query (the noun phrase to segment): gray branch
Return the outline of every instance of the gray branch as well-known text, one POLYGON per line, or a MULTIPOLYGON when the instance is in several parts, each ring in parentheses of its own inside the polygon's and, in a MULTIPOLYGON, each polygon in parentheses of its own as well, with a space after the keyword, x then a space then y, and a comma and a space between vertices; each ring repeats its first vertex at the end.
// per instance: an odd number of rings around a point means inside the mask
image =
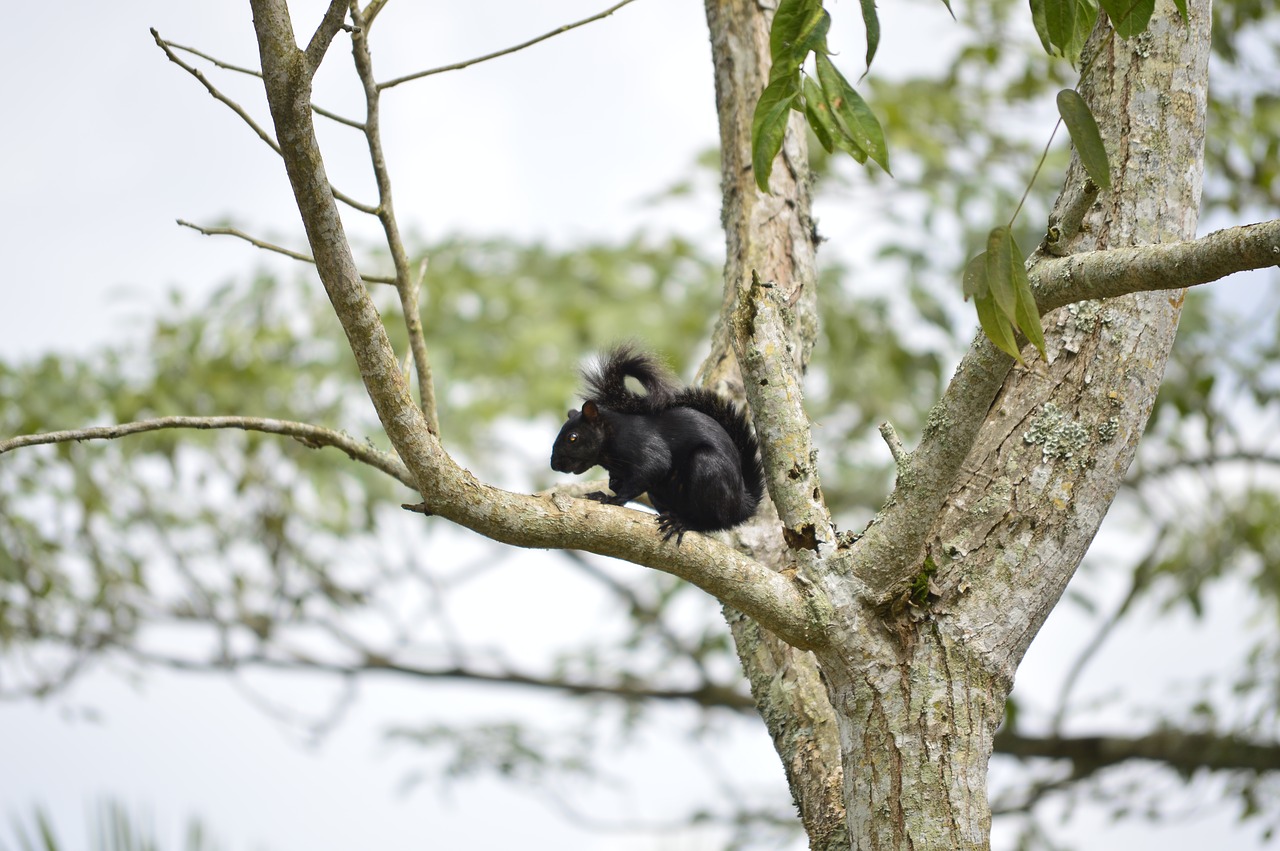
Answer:
POLYGON ((1217 231, 1199 239, 1182 242, 1086 252, 1059 258, 1045 258, 1028 271, 1041 313, 1078 301, 1107 298, 1133 293, 1182 288, 1213 282, 1242 271, 1280 266, 1280 219, 1217 231))
POLYGON ((410 487, 415 486, 407 467, 392 455, 343 433, 304 423, 266 418, 235 416, 209 417, 171 416, 116 425, 50 432, 14 437, 0 442, 0 455, 23 447, 93 440, 109 440, 147 432, 171 429, 194 429, 201 430, 236 429, 288 436, 311 448, 332 447, 339 449, 352 459, 381 471, 410 487))
POLYGON ((486 61, 514 53, 556 36, 609 16, 635 0, 622 0, 613 6, 599 13, 576 22, 564 25, 520 44, 467 60, 406 75, 378 84, 379 90, 385 90, 403 83, 446 72, 465 68, 486 61))
MULTIPOLYGON (((307 254, 289 249, 278 245, 261 240, 235 228, 218 226, 200 226, 182 219, 177 219, 177 224, 194 230, 206 236, 226 235, 236 237, 264 250, 281 254, 290 258, 311 264, 315 263, 314 258, 307 254)), ((396 279, 392 277, 362 274, 360 278, 367 283, 396 284, 396 279)))

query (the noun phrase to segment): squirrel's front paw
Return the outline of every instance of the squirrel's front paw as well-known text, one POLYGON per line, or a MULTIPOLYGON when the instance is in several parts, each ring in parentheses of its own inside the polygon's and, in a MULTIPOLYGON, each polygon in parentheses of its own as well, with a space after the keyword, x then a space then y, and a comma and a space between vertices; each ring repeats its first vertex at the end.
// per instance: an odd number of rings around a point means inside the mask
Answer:
POLYGON ((584 495, 584 498, 600 502, 607 502, 611 497, 602 491, 596 491, 584 495))

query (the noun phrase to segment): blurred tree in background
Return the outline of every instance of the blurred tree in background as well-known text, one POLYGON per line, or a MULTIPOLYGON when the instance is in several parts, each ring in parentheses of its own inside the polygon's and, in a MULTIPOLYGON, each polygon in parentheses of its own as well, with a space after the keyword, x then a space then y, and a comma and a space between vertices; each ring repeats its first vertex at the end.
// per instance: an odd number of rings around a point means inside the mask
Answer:
MULTIPOLYGON (((487 542, 455 547, 457 534, 399 510, 409 492, 398 482, 331 449, 250 431, 157 431, 105 443, 62 443, 0 457, 0 689, 6 697, 49 697, 104 657, 132 666, 226 673, 248 668, 327 672, 356 688, 362 675, 392 673, 431 688, 438 681, 491 683, 497 721, 403 719, 395 740, 425 749, 424 776, 496 773, 522 783, 599 770, 596 742, 611 730, 672 723, 653 706, 688 705, 687 730, 714 751, 716 725, 756 725, 754 705, 717 603, 676 578, 575 552, 556 552, 565 598, 595 601, 578 642, 529 661, 516 636, 476 621, 477 601, 523 569, 524 553, 487 542), (553 731, 521 717, 521 689, 560 694, 572 723, 553 731)), ((1206 771, 1220 771, 1219 802, 1270 835, 1280 821, 1280 482, 1275 437, 1280 387, 1280 304, 1273 270, 1217 293, 1191 293, 1148 432, 1103 536, 1106 553, 1087 558, 1064 603, 1094 625, 1056 693, 1014 694, 992 771, 993 808, 1025 848, 1056 847, 1046 809, 1088 800, 1118 814, 1159 819, 1180 809, 1206 771), (1210 635, 1216 618, 1246 624, 1247 643, 1225 647, 1213 682, 1173 683, 1162 693, 1108 693, 1107 719, 1128 712, 1169 746, 1142 752, 1132 729, 1099 728, 1088 673, 1107 664, 1108 638, 1129 622, 1155 622, 1189 611, 1210 635), (1215 611, 1210 602, 1216 589, 1243 589, 1248 611, 1215 611), (1135 774, 1129 760, 1151 759, 1135 774)), ((941 76, 868 77, 868 96, 894 146, 896 179, 825 157, 814 144, 823 292, 820 335, 805 387, 829 505, 841 528, 861 529, 893 482, 893 463, 873 429, 886 419, 914 443, 976 324, 960 297, 959 269, 983 245, 988 223, 1017 203, 1042 142, 1037 111, 1075 73, 1040 52, 1022 4, 986 0, 955 6, 957 48, 941 76)), ((409 240, 412 267, 428 257, 421 314, 431 342, 441 428, 452 450, 481 478, 525 493, 553 484, 546 462, 555 428, 575 396, 580 360, 621 337, 641 338, 690 378, 720 305, 723 256, 678 234, 647 232, 618 243, 554 247, 491 235, 409 240)), ((0 437, 175 415, 249 415, 325 425, 387 452, 338 324, 313 279, 256 276, 193 303, 177 296, 154 313, 145 336, 86 354, 0 363, 0 437)), ((1203 223, 1263 219, 1280 208, 1280 105, 1273 84, 1280 29, 1265 0, 1217 3, 1203 223)), ((723 823, 732 845, 793 841, 800 827, 780 786, 777 798, 712 798, 671 819, 723 823)), ((1049 209, 1043 177, 1020 220, 1032 245, 1049 209)), ((660 209, 709 184, 701 171, 652 202, 660 209)), ((345 697, 307 717, 318 733, 339 719, 345 697)), ((385 316, 400 309, 390 288, 373 289, 385 316)), ((371 248, 365 265, 386 273, 393 261, 371 248)), ((1069 152, 1059 145, 1044 171, 1061 173, 1069 152)), ((388 322, 398 352, 408 348, 402 327, 388 322)))

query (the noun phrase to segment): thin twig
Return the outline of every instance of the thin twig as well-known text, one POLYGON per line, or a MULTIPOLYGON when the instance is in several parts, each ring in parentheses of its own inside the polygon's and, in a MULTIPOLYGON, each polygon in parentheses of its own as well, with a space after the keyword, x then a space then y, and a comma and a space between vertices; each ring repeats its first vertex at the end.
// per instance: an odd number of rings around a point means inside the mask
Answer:
MULTIPOLYGON (((177 224, 194 230, 206 236, 215 236, 220 235, 236 237, 262 249, 278 253, 291 258, 314 265, 314 258, 307 254, 299 252, 258 239, 238 229, 229 227, 211 227, 201 226, 182 219, 176 219, 177 224)), ((382 284, 395 284, 395 278, 387 276, 369 275, 361 273, 361 279, 367 283, 382 284)))
POLYGON ((1062 120, 1060 117, 1055 124, 1043 151, 1038 161, 1031 177, 1017 206, 1008 223, 1008 227, 1012 228, 1047 159, 1051 147, 1058 131, 1062 124, 1062 120))
POLYGON ((465 681, 488 684, 519 686, 585 697, 612 697, 631 702, 653 700, 688 702, 707 708, 721 708, 748 714, 756 710, 753 700, 732 687, 708 684, 695 688, 664 688, 639 682, 591 682, 526 674, 510 670, 493 672, 471 669, 464 666, 431 668, 397 662, 375 652, 366 652, 354 663, 335 662, 294 654, 284 658, 257 651, 234 657, 204 660, 175 656, 133 648, 121 648, 138 661, 177 670, 196 672, 221 672, 229 668, 252 667, 273 670, 317 672, 345 676, 359 676, 369 674, 395 674, 414 678, 465 681))
POLYGON ((885 421, 878 428, 889 449, 899 471, 905 468, 909 455, 891 422, 885 421))
POLYGON ((529 47, 561 34, 609 16, 635 0, 622 0, 620 2, 602 12, 576 22, 562 26, 556 29, 517 45, 485 55, 456 63, 410 74, 378 84, 378 90, 384 90, 406 82, 449 71, 462 69, 478 63, 501 57, 529 47))
POLYGON ((312 110, 317 114, 336 122, 353 128, 359 130, 364 131, 365 127, 361 122, 339 115, 331 111, 312 103, 312 110))
POLYGON ((357 29, 352 34, 353 58, 366 97, 366 113, 364 128, 379 195, 377 215, 382 226, 396 273, 395 284, 400 300, 418 385, 420 404, 432 433, 440 434, 432 373, 419 306, 419 282, 413 279, 394 209, 391 178, 381 142, 380 127, 380 92, 375 80, 367 38, 367 27, 360 15, 358 0, 350 0, 350 13, 357 29))
POLYGON ((1116 609, 1099 627, 1097 631, 1073 663, 1060 686, 1057 701, 1057 707, 1050 722, 1050 729, 1055 736, 1062 732, 1072 693, 1083 671, 1150 583, 1153 571, 1164 541, 1170 531, 1170 526, 1164 526, 1143 559, 1134 569, 1130 587, 1124 599, 1116 609))
MULTIPOLYGON (((166 42, 170 48, 182 51, 206 60, 220 69, 227 70, 251 76, 261 79, 262 75, 260 71, 256 69, 236 65, 226 62, 192 47, 170 42, 166 42)), ((152 29, 153 36, 156 30, 152 29)))
MULTIPOLYGON (((150 31, 158 45, 170 60, 185 70, 197 79, 213 97, 232 109, 277 155, 281 155, 280 146, 240 105, 225 95, 212 84, 201 71, 186 63, 177 56, 172 45, 161 38, 154 27, 150 31)), ((378 215, 378 207, 356 201, 330 184, 330 188, 334 197, 356 210, 371 215, 378 215)), ((358 124, 329 113, 324 116, 358 128, 358 124)), ((234 70, 261 77, 260 72, 250 72, 246 69, 234 68, 234 70)))
POLYGON ((141 433, 171 429, 235 429, 268 433, 291 437, 310 448, 335 447, 354 460, 380 470, 411 488, 417 488, 406 466, 393 455, 343 433, 305 423, 267 418, 235 416, 202 417, 170 416, 115 425, 23 435, 0 441, 0 455, 23 447, 103 439, 110 440, 141 433))
MULTIPOLYGON (((261 71, 226 62, 190 46, 181 45, 173 42, 168 42, 169 46, 175 50, 180 50, 206 60, 218 68, 255 77, 260 80, 262 76, 261 71)), ((313 103, 312 108, 317 114, 339 123, 358 129, 363 130, 363 125, 359 122, 334 113, 313 103)))
POLYGON ((264 129, 237 103, 219 91, 205 76, 202 72, 180 59, 168 43, 160 36, 154 27, 150 31, 156 43, 165 53, 170 60, 193 76, 204 86, 211 96, 223 103, 234 112, 267 144, 279 155, 281 150, 276 140, 264 129))
POLYGON ((333 197, 337 200, 356 210, 375 217, 379 215, 379 206, 367 204, 355 200, 349 196, 343 193, 331 185, 330 187, 333 197))

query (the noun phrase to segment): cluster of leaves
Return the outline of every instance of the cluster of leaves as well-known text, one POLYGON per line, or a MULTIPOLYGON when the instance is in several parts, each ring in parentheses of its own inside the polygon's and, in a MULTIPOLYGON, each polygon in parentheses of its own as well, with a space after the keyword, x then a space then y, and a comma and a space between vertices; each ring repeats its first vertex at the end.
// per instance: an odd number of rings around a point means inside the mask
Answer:
MULTIPOLYGON (((772 63, 769 82, 759 98, 753 118, 752 154, 757 186, 767 193, 773 162, 781 148, 792 109, 804 115, 813 134, 825 151, 843 150, 862 164, 870 157, 889 173, 888 154, 883 128, 872 110, 831 61, 826 40, 831 18, 820 0, 785 0, 779 6, 769 34, 772 63), (803 70, 811 54, 815 60, 817 83, 803 70)), ((1019 332, 1044 356, 1043 330, 1011 223, 990 229, 986 251, 971 260, 965 268, 963 290, 966 298, 973 298, 981 327, 996 346, 1022 362, 1021 349, 1016 337, 1019 332)), ((1075 62, 1097 20, 1098 8, 1091 0, 1038 0, 1032 3, 1033 19, 1046 51, 1071 57, 1075 62)), ((1104 190, 1110 186, 1109 164, 1098 127, 1084 99, 1071 88, 1057 93, 1058 111, 1092 180, 1104 190)), ((1155 0, 1140 0, 1132 7, 1114 10, 1111 5, 1128 0, 1110 0, 1102 5, 1118 23, 1116 29, 1124 38, 1146 30, 1155 0)), ((866 63, 869 69, 878 46, 880 29, 874 2, 864 0, 862 8, 867 37, 866 63)), ((1186 15, 1185 0, 1179 0, 1182 13, 1186 15)))
MULTIPOLYGON (((862 164, 869 158, 889 172, 888 153, 882 128, 873 111, 831 61, 826 39, 831 19, 820 0, 784 0, 779 5, 770 31, 771 68, 769 82, 757 102, 752 125, 752 161, 758 187, 767 193, 774 160, 781 148, 792 109, 804 115, 817 138, 828 154, 841 149, 862 164), (811 53, 815 60, 817 83, 803 69, 811 53)), ((862 7, 867 33, 867 66, 872 61, 878 45, 879 27, 874 1, 864 0, 862 7)))

